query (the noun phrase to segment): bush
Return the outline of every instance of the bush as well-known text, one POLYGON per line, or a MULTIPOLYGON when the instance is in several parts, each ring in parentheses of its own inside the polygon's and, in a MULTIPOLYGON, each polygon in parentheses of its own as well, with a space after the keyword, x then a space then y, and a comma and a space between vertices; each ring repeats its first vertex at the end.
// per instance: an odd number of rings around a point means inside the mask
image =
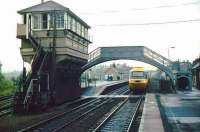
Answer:
POLYGON ((15 90, 16 86, 14 85, 13 81, 7 80, 3 78, 1 79, 0 80, 0 96, 3 96, 12 94, 15 90))

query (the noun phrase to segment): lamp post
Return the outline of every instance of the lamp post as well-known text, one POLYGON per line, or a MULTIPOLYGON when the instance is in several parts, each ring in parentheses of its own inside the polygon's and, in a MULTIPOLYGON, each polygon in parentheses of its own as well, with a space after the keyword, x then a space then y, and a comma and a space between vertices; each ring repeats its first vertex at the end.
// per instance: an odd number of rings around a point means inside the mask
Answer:
POLYGON ((174 49, 176 47, 173 46, 171 47, 169 47, 168 50, 168 59, 170 59, 170 49, 174 49))

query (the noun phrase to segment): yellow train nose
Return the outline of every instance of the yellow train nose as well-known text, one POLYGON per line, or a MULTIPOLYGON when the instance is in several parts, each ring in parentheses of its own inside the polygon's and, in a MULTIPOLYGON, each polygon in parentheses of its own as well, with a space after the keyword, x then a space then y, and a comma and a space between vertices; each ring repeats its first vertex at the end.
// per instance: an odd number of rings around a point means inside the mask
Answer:
POLYGON ((132 89, 145 89, 146 88, 148 84, 148 80, 146 79, 130 79, 129 82, 129 88, 132 89))

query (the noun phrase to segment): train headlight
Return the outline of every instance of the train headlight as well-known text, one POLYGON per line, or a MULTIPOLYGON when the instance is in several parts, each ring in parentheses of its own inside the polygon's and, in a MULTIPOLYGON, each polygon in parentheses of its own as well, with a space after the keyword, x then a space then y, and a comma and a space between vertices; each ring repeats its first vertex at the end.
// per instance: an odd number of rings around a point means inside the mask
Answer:
POLYGON ((143 80, 144 83, 147 83, 147 80, 143 80))

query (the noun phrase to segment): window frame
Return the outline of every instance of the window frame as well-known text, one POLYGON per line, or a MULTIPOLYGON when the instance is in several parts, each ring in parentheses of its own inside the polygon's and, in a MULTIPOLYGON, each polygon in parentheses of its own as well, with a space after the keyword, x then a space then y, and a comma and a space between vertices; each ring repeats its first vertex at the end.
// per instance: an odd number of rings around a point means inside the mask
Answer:
POLYGON ((35 30, 41 30, 41 23, 42 25, 41 20, 41 14, 35 14, 37 13, 31 15, 32 21, 32 29, 35 30), (37 19, 37 28, 36 25, 36 17, 37 19))
POLYGON ((48 13, 45 13, 41 14, 41 29, 44 29, 44 30, 47 29, 48 29, 48 13), (46 15, 46 21, 44 21, 44 15, 46 15), (46 27, 44 28, 44 22, 46 25, 46 27))

